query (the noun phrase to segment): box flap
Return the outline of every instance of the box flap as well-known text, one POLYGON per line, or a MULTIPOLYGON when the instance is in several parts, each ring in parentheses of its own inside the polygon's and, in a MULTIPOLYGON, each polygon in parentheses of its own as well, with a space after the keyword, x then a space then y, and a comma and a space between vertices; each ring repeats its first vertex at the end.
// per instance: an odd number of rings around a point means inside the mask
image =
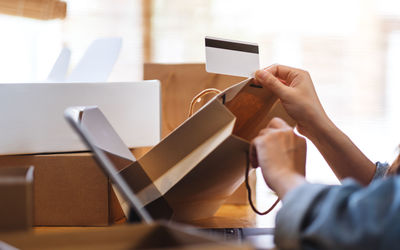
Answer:
POLYGON ((17 184, 24 183, 33 183, 33 177, 34 167, 32 166, 29 167, 27 166, 23 167, 1 167, 0 170, 0 184, 8 184, 19 183, 17 184))
POLYGON ((107 80, 112 71, 114 65, 118 58, 121 49, 122 43, 122 39, 118 37, 113 38, 103 38, 94 40, 69 76, 67 78, 66 82, 103 82, 107 80))
POLYGON ((32 227, 32 221, 33 209, 32 200, 33 196, 32 192, 34 167, 0 167, 0 231, 27 230, 32 227))

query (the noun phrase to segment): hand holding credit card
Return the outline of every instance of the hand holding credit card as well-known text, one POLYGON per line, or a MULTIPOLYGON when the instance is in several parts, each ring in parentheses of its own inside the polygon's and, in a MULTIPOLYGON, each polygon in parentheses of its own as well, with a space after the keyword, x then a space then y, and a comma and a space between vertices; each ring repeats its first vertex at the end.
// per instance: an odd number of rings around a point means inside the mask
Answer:
POLYGON ((206 55, 206 71, 212 73, 248 77, 254 77, 255 72, 260 69, 259 60, 259 49, 258 44, 211 37, 205 37, 206 55))

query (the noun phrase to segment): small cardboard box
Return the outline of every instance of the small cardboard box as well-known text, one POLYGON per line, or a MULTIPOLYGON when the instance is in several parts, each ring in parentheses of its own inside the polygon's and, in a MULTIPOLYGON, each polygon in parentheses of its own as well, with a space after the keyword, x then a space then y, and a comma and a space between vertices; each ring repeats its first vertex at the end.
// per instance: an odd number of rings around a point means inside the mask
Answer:
POLYGON ((44 234, 26 233, 0 234, 0 244, 7 245, 21 249, 95 249, 112 249, 116 250, 123 249, 212 249, 253 249, 249 246, 245 245, 237 245, 220 241, 215 238, 208 238, 202 235, 195 234, 192 230, 175 226, 169 226, 157 224, 147 225, 141 223, 136 225, 127 225, 96 229, 90 228, 67 232, 55 232, 44 234))
POLYGON ((32 212, 33 208, 32 201, 32 193, 33 177, 34 167, 18 167, 12 168, 0 168, 0 231, 29 230, 32 226, 32 212))
POLYGON ((123 212, 109 184, 108 178, 104 175, 90 153, 67 153, 65 154, 12 155, 8 156, 0 156, 0 168, 6 167, 27 166, 31 165, 35 167, 33 190, 33 204, 34 210, 33 225, 38 226, 103 226, 116 221, 123 220, 124 216, 123 212))

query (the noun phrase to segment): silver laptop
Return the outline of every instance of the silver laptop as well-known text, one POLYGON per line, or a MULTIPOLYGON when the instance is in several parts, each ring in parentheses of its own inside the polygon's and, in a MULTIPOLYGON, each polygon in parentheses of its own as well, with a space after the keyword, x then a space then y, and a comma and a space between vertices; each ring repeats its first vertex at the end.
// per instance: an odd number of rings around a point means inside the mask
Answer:
MULTIPOLYGON (((155 215, 156 211, 152 211, 142 205, 130 186, 130 182, 141 180, 126 180, 119 174, 119 170, 121 170, 137 161, 132 154, 127 146, 126 146, 98 107, 92 106, 90 107, 71 107, 65 110, 65 118, 81 137, 82 139, 93 153, 96 160, 103 171, 111 180, 117 190, 123 197, 130 209, 129 211, 128 220, 132 222, 137 221, 148 223, 152 223, 154 217, 160 218, 159 214, 155 215)), ((254 244, 258 249, 268 249, 273 247, 273 228, 209 228, 200 230, 209 234, 222 237, 227 240, 234 240, 240 242, 247 240, 254 244)), ((165 202, 165 209, 168 210, 168 204, 165 202)))

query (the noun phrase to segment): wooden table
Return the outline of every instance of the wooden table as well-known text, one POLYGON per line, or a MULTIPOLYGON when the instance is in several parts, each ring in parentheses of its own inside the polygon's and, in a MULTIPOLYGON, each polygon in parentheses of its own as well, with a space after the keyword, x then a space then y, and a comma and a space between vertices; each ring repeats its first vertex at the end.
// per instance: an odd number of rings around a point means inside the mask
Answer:
MULTIPOLYGON (((91 241, 88 239, 82 241, 82 246, 80 243, 81 239, 74 240, 79 235, 83 237, 83 235, 87 235, 91 237, 104 237, 107 235, 114 241, 106 243, 111 244, 119 249, 128 249, 127 244, 132 239, 130 239, 126 230, 134 230, 129 228, 135 225, 127 225, 121 226, 114 225, 107 227, 35 227, 29 239, 33 242, 37 241, 37 237, 41 237, 52 242, 65 241, 64 237, 70 237, 74 242, 68 245, 67 249, 71 245, 82 248, 86 244, 91 241), (109 233, 113 235, 112 238, 109 233)), ((208 228, 226 228, 257 227, 257 221, 259 218, 251 209, 248 205, 223 205, 213 217, 205 219, 191 221, 186 223, 197 227, 208 228)), ((248 245, 238 245, 231 248, 222 247, 218 249, 250 249, 248 245)), ((135 224, 140 227, 145 225, 135 224)), ((97 241, 94 241, 98 245, 97 241)))
POLYGON ((200 234, 192 229, 174 225, 167 225, 164 223, 154 223, 152 224, 131 224, 117 225, 106 227, 73 227, 65 228, 60 227, 48 228, 37 228, 33 231, 8 233, 0 233, 0 249, 15 249, 14 247, 21 249, 41 249, 45 250, 62 249, 66 250, 109 249, 117 250, 138 249, 188 249, 231 250, 235 249, 240 250, 249 250, 253 249, 249 244, 243 243, 239 244, 232 242, 222 241, 218 238, 214 237, 208 237, 204 234, 200 234))
MULTIPOLYGON (((208 228, 230 228, 253 227, 257 227, 257 217, 248 205, 223 205, 217 212, 214 216, 209 218, 197 220, 186 222, 186 224, 192 225, 197 227, 208 228)), ((90 228, 94 230, 98 230, 105 227, 35 227, 34 230, 35 233, 39 233, 56 232, 65 231, 86 230, 90 228)))
POLYGON ((196 220, 188 222, 188 224, 198 227, 209 228, 232 228, 253 227, 257 227, 257 218, 255 214, 248 205, 230 205, 226 204, 221 207, 213 217, 204 219, 196 220))

